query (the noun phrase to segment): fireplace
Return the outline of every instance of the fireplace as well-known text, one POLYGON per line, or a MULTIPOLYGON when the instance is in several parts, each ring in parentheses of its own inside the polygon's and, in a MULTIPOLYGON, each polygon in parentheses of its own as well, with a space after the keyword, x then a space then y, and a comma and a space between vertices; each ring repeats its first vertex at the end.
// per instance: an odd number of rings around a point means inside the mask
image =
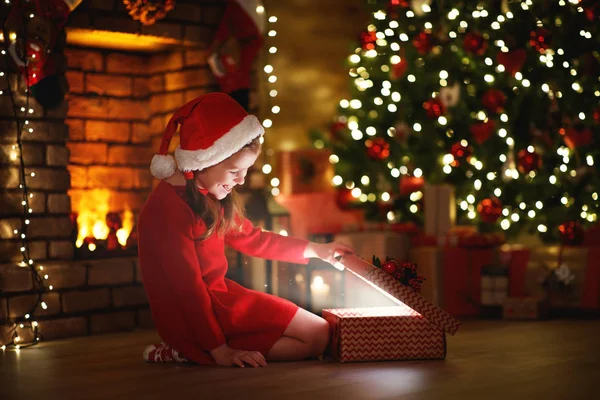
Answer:
MULTIPOLYGON (((67 38, 62 50, 67 60, 64 75, 70 88, 65 98, 57 107, 45 109, 32 101, 28 115, 30 131, 23 135, 23 154, 32 211, 28 228, 29 256, 38 264, 45 287, 53 289, 41 295, 42 305, 33 314, 45 339, 118 331, 153 326, 139 271, 135 221, 144 202, 156 183, 149 171, 150 161, 172 112, 186 102, 200 95, 217 89, 207 66, 207 49, 224 7, 222 3, 182 1, 165 18, 150 26, 143 26, 129 17, 122 2, 83 1, 71 14, 66 28, 67 38)), ((0 345, 11 342, 14 332, 12 322, 26 315, 38 299, 29 268, 19 263, 23 260, 18 232, 21 225, 21 213, 18 159, 15 155, 16 125, 7 97, 1 97, 0 112, 0 232, 0 345)), ((26 82, 17 74, 10 74, 8 81, 20 106, 25 106, 26 82)), ((18 338, 24 342, 32 339, 30 333, 17 325, 18 338)), ((0 71, 9 68, 0 61, 0 71)), ((232 263, 240 260, 230 255, 232 263)))

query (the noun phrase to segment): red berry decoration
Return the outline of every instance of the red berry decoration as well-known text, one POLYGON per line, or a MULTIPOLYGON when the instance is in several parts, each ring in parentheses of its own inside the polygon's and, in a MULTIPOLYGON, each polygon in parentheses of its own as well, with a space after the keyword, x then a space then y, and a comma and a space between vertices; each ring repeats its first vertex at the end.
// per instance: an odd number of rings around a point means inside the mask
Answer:
POLYGON ((396 280, 402 284, 409 287, 416 292, 420 291, 422 284, 425 279, 424 277, 417 274, 417 265, 413 263, 407 262, 399 263, 395 260, 386 258, 386 261, 382 264, 378 257, 373 256, 373 265, 381 269, 390 275, 396 280))
POLYGON ((489 89, 483 94, 482 99, 482 103, 485 108, 492 113, 499 114, 503 109, 506 101, 506 97, 504 92, 498 89, 489 89))
POLYGON ((370 31, 368 32, 361 32, 360 37, 361 44, 363 49, 366 50, 371 50, 375 48, 375 43, 377 39, 375 31, 370 31))
POLYGON ((433 119, 434 118, 438 118, 446 113, 446 109, 443 103, 440 98, 432 98, 423 103, 423 107, 426 111, 428 117, 433 119))
POLYGON ((424 55, 429 53, 433 47, 432 38, 431 34, 425 32, 421 32, 416 36, 414 37, 412 42, 414 46, 419 53, 424 55))
POLYGON ((530 33, 530 38, 529 43, 531 47, 535 48, 538 52, 543 54, 548 48, 551 42, 552 38, 552 33, 548 29, 542 28, 538 28, 537 30, 530 33))
POLYGON ((487 49, 488 44, 481 34, 477 32, 471 32, 466 34, 463 42, 463 46, 467 52, 477 55, 483 55, 487 49))
POLYGON ((459 165, 461 159, 469 159, 472 153, 472 148, 464 143, 467 141, 456 142, 450 149, 450 154, 452 154, 457 165, 459 165))
POLYGON ((502 204, 500 200, 495 197, 483 199, 477 206, 477 210, 479 214, 482 221, 486 223, 495 223, 502 214, 502 204))
POLYGON ((392 275, 397 271, 398 267, 398 263, 394 260, 389 260, 382 264, 381 268, 387 273, 391 275, 392 275))
POLYGON ((583 243, 585 234, 583 229, 579 222, 573 221, 567 221, 559 226, 558 230, 559 230, 560 239, 563 245, 573 245, 571 246, 579 245, 583 243))
POLYGON ((523 149, 517 154, 518 158, 517 167, 519 171, 523 174, 527 174, 533 171, 538 171, 542 166, 542 160, 540 155, 535 152, 536 151, 531 152, 527 149, 523 149))
POLYGON ((373 159, 380 161, 386 159, 390 153, 389 149, 390 147, 389 143, 384 140, 386 139, 380 138, 375 138, 371 140, 371 139, 365 141, 365 145, 367 146, 367 154, 373 159))

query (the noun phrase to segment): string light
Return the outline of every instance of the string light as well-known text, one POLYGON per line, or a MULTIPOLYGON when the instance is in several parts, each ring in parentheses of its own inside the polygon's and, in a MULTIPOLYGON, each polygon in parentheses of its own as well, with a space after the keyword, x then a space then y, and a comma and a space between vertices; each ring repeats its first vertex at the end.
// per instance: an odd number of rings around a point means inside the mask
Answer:
MULTIPOLYGON (((520 154, 517 169, 517 155, 523 148, 522 139, 511 120, 515 102, 509 101, 495 110, 482 98, 480 109, 469 110, 474 126, 487 126, 498 136, 488 141, 487 131, 479 136, 458 120, 450 103, 454 100, 449 85, 458 81, 465 96, 476 97, 500 91, 512 99, 528 95, 541 95, 554 103, 561 98, 570 102, 578 93, 600 97, 600 88, 595 80, 590 82, 579 63, 568 57, 562 48, 553 49, 538 30, 565 25, 563 17, 554 17, 549 21, 534 20, 527 36, 528 45, 524 47, 507 40, 501 29, 525 9, 535 17, 541 8, 540 4, 528 0, 506 4, 511 11, 495 15, 483 5, 468 8, 464 2, 454 6, 438 5, 434 14, 429 14, 431 6, 418 4, 421 9, 394 8, 394 14, 376 11, 374 18, 384 23, 375 22, 366 29, 374 37, 365 48, 358 47, 347 57, 355 91, 350 99, 340 101, 340 109, 347 115, 349 136, 353 138, 347 146, 363 145, 366 139, 384 138, 394 149, 387 160, 375 161, 386 165, 390 175, 385 174, 377 194, 362 192, 356 197, 361 201, 383 200, 383 188, 394 179, 403 179, 405 175, 428 180, 433 176, 462 184, 461 178, 466 180, 459 190, 465 190, 464 199, 456 203, 469 220, 479 221, 479 214, 475 206, 481 199, 496 196, 504 203, 503 216, 496 224, 502 229, 516 234, 527 221, 542 234, 556 235, 555 207, 530 207, 512 190, 506 190, 507 185, 519 185, 532 182, 559 190, 567 180, 573 181, 584 173, 579 167, 594 167, 597 155, 596 149, 574 156, 565 146, 561 163, 551 169, 546 161, 530 170, 525 169, 520 154), (502 64, 495 55, 516 51, 525 51, 527 64, 515 72, 514 65, 502 64), (421 155, 423 144, 434 154, 439 147, 450 153, 450 145, 464 145, 464 153, 441 154, 434 165, 419 165, 431 159, 421 155), (492 46, 482 54, 466 48, 466 35, 482 31, 482 39, 492 46), (451 41, 431 46, 426 37, 434 28, 446 34, 451 41), (444 101, 444 111, 440 113, 425 107, 426 117, 421 105, 438 96, 444 101), (451 62, 434 64, 435 58, 427 57, 428 52, 438 56, 441 50, 444 55, 457 57, 456 65, 451 62), (550 74, 542 81, 531 66, 530 59, 550 74), (396 127, 378 126, 382 112, 396 127), (497 156, 488 150, 491 142, 498 143, 497 156), (414 46, 417 52, 405 51, 406 46, 414 46), (539 49, 534 45, 534 41, 540 41, 539 49), (428 64, 437 65, 437 71, 428 64)), ((331 164, 365 186, 375 186, 373 176, 363 175, 368 166, 361 168, 348 165, 348 147, 329 143, 335 151, 331 164)), ((581 108, 567 116, 577 123, 590 124, 597 120, 596 108, 581 100, 581 108)), ((419 206, 410 203, 407 210, 386 215, 390 221, 423 211, 419 206)), ((561 208, 580 204, 584 196, 561 195, 561 208)), ((581 41, 596 40, 585 23, 575 31, 581 41)), ((592 211, 581 209, 581 219, 591 220, 592 211)), ((340 187, 344 181, 341 174, 334 177, 332 184, 340 187)), ((386 191, 385 201, 399 197, 386 191)), ((418 197, 413 193, 408 197, 415 203, 418 197)), ((532 145, 527 154, 536 154, 532 145)), ((474 104, 469 97, 468 108, 474 104)), ((565 135, 565 126, 560 135, 565 135)))
MULTIPOLYGON (((47 290, 44 283, 49 277, 46 273, 42 279, 38 272, 44 270, 42 265, 37 266, 31 256, 27 234, 30 221, 26 216, 34 212, 29 202, 35 196, 29 192, 26 176, 26 171, 23 153, 23 137, 25 133, 25 126, 31 122, 26 118, 26 114, 32 114, 36 111, 30 106, 30 90, 26 88, 25 106, 17 107, 16 96, 11 85, 7 83, 6 88, 10 99, 13 111, 13 117, 16 122, 17 127, 16 142, 12 147, 9 157, 12 162, 18 163, 19 178, 21 194, 20 204, 22 208, 21 228, 12 230, 15 237, 21 240, 20 250, 23 260, 16 265, 20 267, 29 269, 34 285, 33 293, 37 295, 35 304, 25 313, 12 319, 12 325, 10 329, 12 343, 6 343, 2 345, 2 351, 12 346, 17 350, 35 345, 40 341, 38 325, 37 321, 31 321, 31 317, 36 311, 39 306, 47 310, 47 304, 42 301, 42 294, 47 290), (21 334, 26 330, 30 330, 34 340, 29 343, 24 343, 21 334)), ((18 35, 11 33, 8 41, 3 41, 4 48, 1 52, 2 56, 9 57, 8 47, 16 41, 18 35)), ((29 79, 30 73, 26 70, 24 74, 26 87, 30 88, 29 79)), ((7 73, 0 71, 0 76, 9 81, 11 72, 7 73)), ((32 178, 37 177, 34 170, 27 175, 32 178)), ((26 131, 31 133, 35 130, 31 127, 26 131)), ((34 14, 30 14, 29 18, 34 18, 34 14)), ((10 1, 6 0, 5 4, 10 4, 10 1)))

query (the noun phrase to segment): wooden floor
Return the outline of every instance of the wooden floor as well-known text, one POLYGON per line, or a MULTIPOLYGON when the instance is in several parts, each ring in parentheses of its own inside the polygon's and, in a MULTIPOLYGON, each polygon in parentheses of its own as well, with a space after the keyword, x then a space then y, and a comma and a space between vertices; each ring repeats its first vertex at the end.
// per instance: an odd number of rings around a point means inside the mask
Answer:
POLYGON ((467 321, 455 337, 448 337, 448 358, 443 361, 388 362, 340 364, 332 360, 289 363, 270 363, 267 368, 231 368, 168 364, 146 364, 141 359, 141 353, 146 344, 154 342, 158 336, 151 331, 89 337, 43 343, 30 349, 0 351, 0 400, 23 399, 169 399, 329 399, 478 399, 600 399, 600 321, 553 320, 541 322, 467 321))

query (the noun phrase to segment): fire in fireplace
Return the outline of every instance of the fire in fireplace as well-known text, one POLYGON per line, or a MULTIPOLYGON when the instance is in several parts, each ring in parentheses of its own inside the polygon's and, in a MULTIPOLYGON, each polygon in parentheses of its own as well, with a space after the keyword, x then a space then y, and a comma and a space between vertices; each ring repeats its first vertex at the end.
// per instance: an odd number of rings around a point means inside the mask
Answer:
POLYGON ((109 203, 110 191, 106 189, 92 189, 81 196, 79 205, 77 206, 78 212, 73 213, 73 220, 76 225, 77 235, 75 244, 77 249, 86 249, 91 252, 95 251, 100 247, 107 251, 117 251, 136 246, 133 242, 134 236, 130 236, 134 226, 134 219, 133 212, 127 207, 121 212, 109 211, 109 203))
POLYGON ((134 215, 131 209, 126 205, 122 211, 109 211, 110 197, 110 191, 106 189, 92 189, 84 193, 79 199, 79 204, 73 206, 77 211, 72 213, 72 220, 76 233, 75 245, 76 247, 75 254, 77 258, 91 258, 111 256, 122 256, 130 253, 135 254, 137 244, 134 230, 134 215))

